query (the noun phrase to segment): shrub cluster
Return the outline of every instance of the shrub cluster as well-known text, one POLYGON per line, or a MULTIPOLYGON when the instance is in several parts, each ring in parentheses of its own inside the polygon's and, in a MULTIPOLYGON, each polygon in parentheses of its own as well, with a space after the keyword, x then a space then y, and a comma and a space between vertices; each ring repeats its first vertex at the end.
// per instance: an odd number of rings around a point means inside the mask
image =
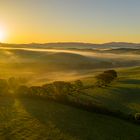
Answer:
POLYGON ((25 82, 25 79, 19 78, 10 77, 10 78, 6 80, 7 79, 0 79, 0 95, 4 95, 10 93, 14 93, 18 88, 21 84, 25 84, 26 80, 25 82))
MULTIPOLYGON (((91 101, 86 99, 82 100, 77 94, 83 93, 83 89, 84 89, 88 88, 84 86, 82 82, 83 81, 77 80, 73 82, 56 81, 52 83, 41 85, 43 86, 33 86, 29 87, 24 85, 18 84, 20 83, 19 80, 18 80, 14 78, 7 79, 9 80, 0 79, 0 93, 7 93, 12 91, 18 93, 18 95, 28 96, 35 97, 41 97, 53 100, 66 104, 73 106, 90 111, 96 112, 104 114, 110 115, 128 120, 139 122, 140 122, 140 113, 136 113, 135 115, 129 114, 131 115, 127 115, 123 113, 120 111, 111 110, 93 103, 91 99, 91 101)), ((109 70, 97 76, 96 77, 98 81, 99 86, 105 86, 109 84, 113 80, 116 78, 117 78, 117 72, 113 70, 109 70)))
POLYGON ((44 86, 33 86, 29 87, 25 86, 20 86, 17 91, 19 94, 20 95, 34 97, 40 97, 44 99, 50 99, 61 103, 79 108, 85 110, 92 112, 95 112, 112 116, 126 120, 138 123, 140 120, 140 113, 136 113, 135 116, 131 114, 129 115, 124 113, 119 110, 112 110, 100 105, 98 105, 92 102, 92 100, 83 100, 81 99, 77 96, 72 96, 74 95, 81 92, 80 90, 81 86, 76 85, 77 82, 80 83, 80 81, 77 81, 72 84, 72 83, 61 81, 57 81, 52 83, 43 85, 44 86))
POLYGON ((99 87, 108 86, 113 80, 117 78, 117 72, 114 70, 106 70, 108 71, 104 71, 104 72, 100 74, 95 77, 97 80, 96 85, 99 87))
POLYGON ((80 90, 84 87, 82 82, 79 80, 78 80, 73 83, 61 81, 56 81, 52 83, 41 85, 43 86, 33 86, 29 87, 25 86, 19 86, 18 90, 17 88, 17 93, 21 95, 25 95, 32 96, 37 95, 35 96, 45 97, 53 99, 62 100, 66 100, 68 96, 69 95, 73 95, 80 92, 80 90))
POLYGON ((140 122, 140 113, 136 113, 135 116, 135 120, 140 122))

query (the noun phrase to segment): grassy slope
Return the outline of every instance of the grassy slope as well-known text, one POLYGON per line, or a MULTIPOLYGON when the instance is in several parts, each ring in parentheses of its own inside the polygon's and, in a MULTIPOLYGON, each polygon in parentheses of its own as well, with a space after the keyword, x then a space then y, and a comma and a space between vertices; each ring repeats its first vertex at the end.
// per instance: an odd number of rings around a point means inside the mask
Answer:
MULTIPOLYGON (((46 139, 55 140, 59 139, 72 140, 78 139, 85 140, 94 140, 92 139, 101 140, 116 140, 120 139, 127 140, 133 140, 131 139, 140 140, 140 126, 135 125, 116 118, 111 117, 107 116, 88 112, 78 109, 57 103, 52 102, 39 99, 24 98, 10 97, 4 97, 0 96, 0 140, 19 140, 23 139, 32 140, 39 140, 37 139, 46 140, 46 139)), ((86 91, 87 94, 80 97, 87 98, 91 99, 96 103, 101 104, 108 107, 112 109, 118 109, 123 111, 127 113, 132 113, 139 112, 140 108, 140 67, 135 67, 137 68, 118 69, 119 79, 113 83, 112 87, 102 88, 94 88, 86 91)), ((93 76, 82 80, 87 84, 91 84, 95 82, 93 76)))
MULTIPOLYGON (((115 81, 114 81, 110 87, 102 88, 95 88, 86 90, 86 96, 90 99, 91 99, 96 103, 107 107, 111 109, 118 110, 120 110, 126 113, 135 113, 140 111, 140 67, 133 67, 135 68, 118 69, 118 76, 119 78, 115 81)), ((92 77, 82 80, 87 84, 94 84, 95 80, 93 77, 92 77)))
POLYGON ((22 98, 10 97, 2 97, 1 95, 0 100, 0 139, 3 140, 39 140, 37 139, 44 140, 72 140, 78 139, 83 140, 94 140, 92 139, 101 140, 116 140, 120 139, 127 140, 131 140, 133 139, 138 140, 140 137, 140 131, 139 126, 111 117, 98 114, 91 113, 71 107, 52 102, 39 99, 22 98))

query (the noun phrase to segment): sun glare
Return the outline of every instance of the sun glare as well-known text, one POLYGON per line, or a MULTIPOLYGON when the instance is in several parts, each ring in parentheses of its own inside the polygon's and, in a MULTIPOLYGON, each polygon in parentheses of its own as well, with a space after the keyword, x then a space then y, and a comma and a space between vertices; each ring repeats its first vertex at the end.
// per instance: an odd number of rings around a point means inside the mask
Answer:
POLYGON ((0 42, 3 42, 5 39, 5 33, 4 29, 1 29, 0 27, 0 42))

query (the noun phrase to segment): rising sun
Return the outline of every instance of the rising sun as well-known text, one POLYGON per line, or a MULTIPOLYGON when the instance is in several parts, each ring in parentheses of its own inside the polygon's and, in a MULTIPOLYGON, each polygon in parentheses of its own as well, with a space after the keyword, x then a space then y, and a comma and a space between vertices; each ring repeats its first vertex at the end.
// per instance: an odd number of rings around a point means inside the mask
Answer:
POLYGON ((6 35, 4 29, 1 29, 0 27, 0 42, 6 41, 5 40, 6 35))

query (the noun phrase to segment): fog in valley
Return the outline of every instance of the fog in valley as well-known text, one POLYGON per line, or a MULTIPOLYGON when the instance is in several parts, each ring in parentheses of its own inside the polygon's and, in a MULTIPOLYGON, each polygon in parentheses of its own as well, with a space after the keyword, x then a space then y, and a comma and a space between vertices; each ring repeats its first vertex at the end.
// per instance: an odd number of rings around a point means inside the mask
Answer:
POLYGON ((139 66, 140 64, 140 55, 135 53, 130 52, 126 50, 125 51, 127 52, 113 52, 109 52, 107 51, 111 49, 101 49, 103 50, 97 49, 59 49, 35 48, 13 47, 15 48, 9 47, 0 47, 0 68, 1 66, 0 76, 4 78, 8 78, 12 76, 17 77, 27 78, 29 83, 39 84, 44 82, 48 82, 56 80, 72 80, 90 75, 92 74, 90 73, 94 71, 98 71, 101 69, 115 68, 122 67, 139 66))

